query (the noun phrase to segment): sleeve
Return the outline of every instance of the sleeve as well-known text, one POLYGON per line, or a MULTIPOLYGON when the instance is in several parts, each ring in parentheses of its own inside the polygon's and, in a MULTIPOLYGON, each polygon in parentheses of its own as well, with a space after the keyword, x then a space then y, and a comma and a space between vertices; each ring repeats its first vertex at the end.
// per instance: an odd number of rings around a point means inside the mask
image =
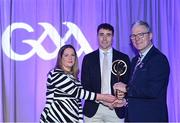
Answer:
POLYGON ((88 66, 91 66, 89 65, 88 64, 88 57, 86 56, 85 55, 82 62, 81 75, 81 81, 83 88, 88 89, 86 90, 90 90, 90 86, 91 88, 90 83, 90 77, 89 79, 90 75, 88 66))
POLYGON ((126 57, 127 71, 124 76, 123 80, 125 83, 126 84, 129 82, 130 78, 130 72, 131 68, 130 65, 130 61, 129 56, 126 57))
POLYGON ((96 98, 96 93, 88 91, 82 88, 82 86, 77 85, 73 82, 75 81, 66 75, 67 74, 56 72, 58 73, 52 73, 53 77, 52 76, 51 80, 55 88, 57 88, 59 92, 64 93, 60 96, 64 96, 62 95, 64 94, 69 97, 74 98, 88 100, 95 100, 96 98))

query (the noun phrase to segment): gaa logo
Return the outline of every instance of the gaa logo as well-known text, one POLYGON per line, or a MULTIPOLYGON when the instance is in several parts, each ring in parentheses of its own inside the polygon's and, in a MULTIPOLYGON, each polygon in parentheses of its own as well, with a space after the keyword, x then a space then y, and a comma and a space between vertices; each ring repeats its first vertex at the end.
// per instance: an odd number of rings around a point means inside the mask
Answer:
POLYGON ((24 43, 29 45, 33 48, 27 53, 23 54, 19 54, 13 51, 12 47, 11 46, 11 36, 14 30, 15 31, 17 29, 24 29, 29 32, 34 32, 34 29, 29 25, 25 23, 13 23, 7 27, 3 33, 2 38, 2 47, 3 51, 7 56, 13 60, 22 61, 26 60, 33 56, 35 54, 36 54, 41 58, 44 60, 50 60, 56 57, 59 49, 61 46, 65 45, 66 41, 73 35, 77 42, 80 46, 80 49, 77 51, 78 57, 84 52, 86 54, 92 51, 92 49, 85 37, 81 31, 78 26, 70 22, 64 22, 63 24, 67 26, 68 27, 68 31, 66 33, 63 38, 59 35, 57 31, 51 24, 47 23, 39 22, 41 23, 37 23, 44 28, 44 31, 37 40, 31 39, 22 40, 22 43, 24 43), (54 51, 50 53, 41 45, 47 36, 49 36, 56 47, 54 51))

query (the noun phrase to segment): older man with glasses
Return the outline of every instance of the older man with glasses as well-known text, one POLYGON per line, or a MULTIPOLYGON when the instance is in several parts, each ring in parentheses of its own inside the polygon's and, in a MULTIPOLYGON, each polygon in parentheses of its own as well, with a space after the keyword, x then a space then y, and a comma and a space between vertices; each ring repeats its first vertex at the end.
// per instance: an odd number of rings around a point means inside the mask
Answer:
POLYGON ((148 24, 146 22, 142 21, 137 21, 132 25, 132 29, 131 33, 130 38, 134 47, 138 52, 139 54, 133 58, 131 64, 132 68, 131 73, 131 78, 127 86, 126 84, 125 84, 121 82, 117 83, 114 85, 114 89, 119 89, 119 90, 124 92, 124 93, 128 92, 126 96, 128 100, 126 119, 126 121, 133 122, 168 122, 168 113, 166 100, 167 92, 167 88, 169 79, 170 69, 168 61, 165 55, 163 54, 153 45, 152 40, 153 35, 148 24))

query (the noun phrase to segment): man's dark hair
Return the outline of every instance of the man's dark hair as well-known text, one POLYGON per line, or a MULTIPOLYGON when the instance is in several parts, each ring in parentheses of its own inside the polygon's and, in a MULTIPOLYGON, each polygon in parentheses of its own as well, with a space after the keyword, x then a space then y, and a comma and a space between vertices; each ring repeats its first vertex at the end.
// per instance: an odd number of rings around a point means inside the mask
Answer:
POLYGON ((114 30, 113 26, 107 23, 103 23, 99 25, 97 29, 97 35, 100 29, 104 29, 112 31, 112 35, 114 35, 114 30))

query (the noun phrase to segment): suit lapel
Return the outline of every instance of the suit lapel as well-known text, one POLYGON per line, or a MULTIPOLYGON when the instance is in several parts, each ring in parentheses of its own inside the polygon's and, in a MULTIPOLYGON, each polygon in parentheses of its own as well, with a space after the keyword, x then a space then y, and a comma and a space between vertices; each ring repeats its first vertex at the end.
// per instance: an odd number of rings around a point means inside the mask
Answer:
MULTIPOLYGON (((149 60, 150 58, 151 60, 151 56, 154 55, 154 51, 157 49, 153 46, 146 55, 139 66, 137 67, 137 71, 138 70, 144 66, 145 65, 146 65, 149 60)), ((139 55, 137 55, 137 57, 136 55, 132 61, 131 65, 133 69, 131 71, 131 77, 132 75, 134 70, 137 62, 138 60, 139 55)))
POLYGON ((153 55, 154 55, 156 48, 153 46, 146 55, 142 61, 143 64, 146 64, 149 60, 149 58, 150 60, 153 55))
MULTIPOLYGON (((117 50, 113 49, 112 58, 113 56, 112 61, 113 62, 118 59, 119 59, 119 54, 115 51, 117 50)), ((111 71, 111 86, 115 84, 116 83, 118 79, 117 80, 117 76, 115 76, 111 71)))
POLYGON ((96 80, 97 78, 97 81, 95 81, 100 83, 95 83, 95 85, 99 88, 101 88, 101 72, 100 68, 101 70, 100 65, 100 60, 99 49, 95 51, 94 59, 92 60, 95 62, 91 65, 95 65, 93 67, 94 69, 94 73, 96 73, 96 78, 97 76, 96 80))

